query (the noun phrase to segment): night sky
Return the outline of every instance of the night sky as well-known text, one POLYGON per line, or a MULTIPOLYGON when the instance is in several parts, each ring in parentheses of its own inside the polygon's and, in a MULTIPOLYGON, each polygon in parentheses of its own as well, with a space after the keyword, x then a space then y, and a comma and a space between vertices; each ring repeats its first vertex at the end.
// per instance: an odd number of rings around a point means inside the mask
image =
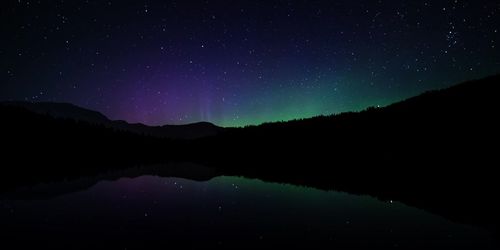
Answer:
POLYGON ((0 75, 0 100, 15 100, 68 102, 102 112, 110 118, 155 125, 162 124, 181 124, 200 121, 209 121, 222 126, 238 126, 364 109, 369 106, 385 105, 431 89, 442 88, 464 80, 478 78, 500 72, 500 2, 479 0, 429 1, 367 1, 183 1, 79 1, 44 1, 7 0, 1 2, 0 75))

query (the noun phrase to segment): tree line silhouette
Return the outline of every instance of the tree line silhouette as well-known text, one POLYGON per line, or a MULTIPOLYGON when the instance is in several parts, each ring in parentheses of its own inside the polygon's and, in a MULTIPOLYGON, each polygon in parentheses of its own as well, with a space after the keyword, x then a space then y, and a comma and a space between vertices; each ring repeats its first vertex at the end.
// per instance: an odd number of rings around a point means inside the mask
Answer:
POLYGON ((53 117, 31 112, 21 107, 0 104, 3 164, 2 171, 7 183, 14 183, 19 179, 28 182, 56 176, 75 176, 143 164, 183 161, 194 162, 213 167, 218 174, 241 175, 264 179, 374 195, 384 199, 398 200, 464 221, 478 223, 498 229, 498 206, 494 197, 497 186, 496 168, 498 164, 497 149, 499 123, 497 105, 500 75, 467 82, 446 89, 433 91, 381 108, 372 107, 362 111, 283 122, 270 123, 242 128, 230 128, 217 135, 191 140, 167 139, 144 135, 107 127, 100 124, 53 117))

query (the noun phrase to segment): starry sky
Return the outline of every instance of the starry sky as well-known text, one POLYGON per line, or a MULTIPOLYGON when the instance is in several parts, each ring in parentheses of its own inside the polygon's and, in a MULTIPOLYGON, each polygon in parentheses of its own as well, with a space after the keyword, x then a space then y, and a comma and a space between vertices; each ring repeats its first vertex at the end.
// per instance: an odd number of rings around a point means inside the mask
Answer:
POLYGON ((500 2, 480 0, 424 1, 390 0, 284 1, 188 1, 155 1, 29 0, 7 0, 1 2, 0 77, 0 100, 15 100, 69 102, 101 112, 110 118, 155 125, 207 121, 223 126, 238 126, 364 109, 369 106, 383 106, 431 89, 442 88, 464 80, 479 78, 500 72, 500 2))

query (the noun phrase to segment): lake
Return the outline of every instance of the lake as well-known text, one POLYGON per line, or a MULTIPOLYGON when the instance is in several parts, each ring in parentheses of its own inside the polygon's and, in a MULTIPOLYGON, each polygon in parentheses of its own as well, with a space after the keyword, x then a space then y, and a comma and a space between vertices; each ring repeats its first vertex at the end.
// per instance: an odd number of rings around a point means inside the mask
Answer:
POLYGON ((202 181, 197 181, 181 178, 145 175, 137 177, 97 181, 85 188, 46 197, 4 198, 0 199, 0 219, 3 232, 0 236, 3 245, 13 245, 9 249, 31 247, 55 249, 142 249, 146 248, 163 249, 176 247, 193 248, 273 248, 331 249, 337 247, 344 249, 432 249, 497 249, 498 245, 491 233, 478 227, 458 224, 420 209, 410 207, 396 201, 381 201, 372 197, 284 184, 264 182, 260 180, 240 177, 221 176, 202 181))

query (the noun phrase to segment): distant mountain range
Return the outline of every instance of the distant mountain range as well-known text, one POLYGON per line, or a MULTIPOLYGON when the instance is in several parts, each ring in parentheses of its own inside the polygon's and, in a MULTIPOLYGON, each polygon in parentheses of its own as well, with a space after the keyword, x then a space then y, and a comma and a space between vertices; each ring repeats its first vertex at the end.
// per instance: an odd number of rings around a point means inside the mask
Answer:
POLYGON ((21 107, 38 114, 49 115, 55 118, 64 119, 72 119, 76 121, 81 121, 93 124, 103 125, 110 128, 146 135, 165 138, 182 139, 194 139, 204 137, 217 135, 225 129, 208 122, 201 122, 183 125, 148 126, 140 123, 133 124, 120 120, 111 120, 99 112, 87 109, 68 103, 42 102, 28 102, 16 101, 14 102, 0 102, 0 105, 9 106, 21 107))

